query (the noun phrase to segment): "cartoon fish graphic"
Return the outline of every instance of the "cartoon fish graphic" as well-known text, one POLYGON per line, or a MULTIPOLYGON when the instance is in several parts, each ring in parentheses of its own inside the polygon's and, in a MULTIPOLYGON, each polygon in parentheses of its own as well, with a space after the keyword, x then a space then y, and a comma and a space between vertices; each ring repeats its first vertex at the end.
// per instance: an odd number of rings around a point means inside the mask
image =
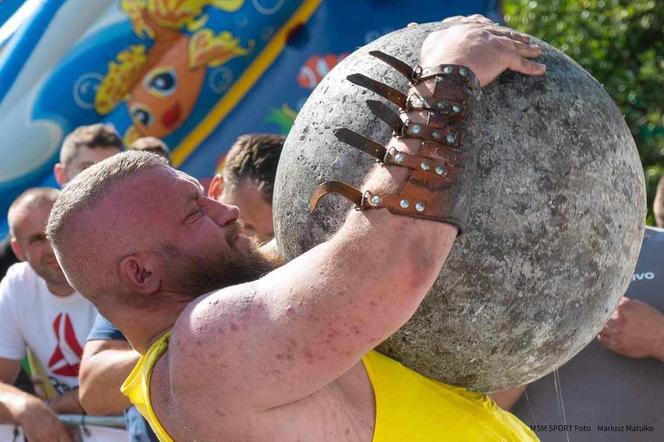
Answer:
POLYGON ((300 69, 297 78, 297 83, 302 87, 308 89, 314 89, 321 81, 326 74, 335 66, 349 54, 345 52, 338 55, 334 54, 318 55, 314 55, 309 58, 300 69))

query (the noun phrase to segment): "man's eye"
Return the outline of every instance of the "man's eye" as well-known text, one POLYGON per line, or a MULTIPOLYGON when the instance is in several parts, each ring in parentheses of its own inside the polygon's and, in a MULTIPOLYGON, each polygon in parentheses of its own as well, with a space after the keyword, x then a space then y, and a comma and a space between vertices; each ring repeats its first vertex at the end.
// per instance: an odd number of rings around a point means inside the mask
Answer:
POLYGON ((202 208, 198 207, 193 211, 192 211, 188 217, 188 221, 194 221, 200 218, 203 214, 202 208))
POLYGON ((29 239, 29 244, 34 244, 42 242, 46 240, 46 237, 44 236, 37 236, 29 239))

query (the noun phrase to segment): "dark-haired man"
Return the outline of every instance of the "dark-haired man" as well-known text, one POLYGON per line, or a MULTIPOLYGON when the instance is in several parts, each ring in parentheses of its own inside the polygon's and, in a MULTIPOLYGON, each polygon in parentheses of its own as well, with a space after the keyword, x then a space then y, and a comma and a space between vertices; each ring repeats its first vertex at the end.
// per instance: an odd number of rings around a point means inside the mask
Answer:
POLYGON ((271 134, 249 134, 239 137, 229 151, 223 164, 223 170, 215 175, 210 184, 208 194, 213 198, 225 204, 237 206, 240 210, 241 218, 247 232, 253 234, 262 242, 268 242, 274 235, 272 219, 272 201, 276 172, 285 137, 271 134))

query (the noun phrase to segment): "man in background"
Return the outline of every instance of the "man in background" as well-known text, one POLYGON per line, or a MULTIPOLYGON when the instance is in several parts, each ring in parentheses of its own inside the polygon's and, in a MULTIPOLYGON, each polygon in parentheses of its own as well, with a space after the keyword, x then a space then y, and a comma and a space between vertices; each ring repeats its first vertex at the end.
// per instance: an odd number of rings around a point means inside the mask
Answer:
POLYGON ((241 219, 248 233, 253 234, 260 242, 268 242, 274 237, 272 218, 272 201, 275 176, 285 137, 271 134, 248 134, 239 137, 227 154, 222 170, 214 176, 209 186, 208 195, 222 203, 236 206, 240 209, 241 219))
MULTIPOLYGON (((632 358, 644 358, 651 357, 664 362, 664 315, 657 309, 645 302, 637 299, 632 299, 624 295, 610 319, 598 336, 599 342, 607 348, 621 355, 632 358)), ((657 227, 664 228, 664 176, 659 182, 653 206, 657 227)), ((644 238, 644 247, 642 254, 649 250, 645 248, 645 242, 649 237, 662 236, 662 230, 647 228, 644 238)), ((646 259, 640 256, 640 261, 646 259)))
MULTIPOLYGON (((50 441, 72 441, 71 436, 57 418, 56 413, 81 414, 82 409, 78 400, 78 374, 83 342, 92 325, 97 312, 93 305, 70 286, 56 260, 50 244, 45 237, 44 230, 51 209, 60 191, 52 188, 33 188, 21 194, 10 207, 8 214, 12 249, 22 262, 11 266, 0 284, 0 421, 20 425, 29 442, 50 441), (28 347, 46 378, 42 380, 41 390, 48 401, 20 390, 13 385, 28 347)), ((124 431, 94 428, 92 433, 94 441, 121 441, 124 431)))
POLYGON ((72 131, 64 140, 60 152, 60 161, 54 167, 55 178, 59 185, 63 186, 79 173, 94 164, 120 152, 122 148, 122 140, 112 126, 100 124, 81 126, 72 131))
POLYGON ((172 165, 171 153, 169 147, 160 138, 154 137, 148 136, 150 137, 141 137, 135 140, 128 148, 129 149, 144 151, 152 153, 159 155, 163 157, 168 161, 169 165, 172 165))

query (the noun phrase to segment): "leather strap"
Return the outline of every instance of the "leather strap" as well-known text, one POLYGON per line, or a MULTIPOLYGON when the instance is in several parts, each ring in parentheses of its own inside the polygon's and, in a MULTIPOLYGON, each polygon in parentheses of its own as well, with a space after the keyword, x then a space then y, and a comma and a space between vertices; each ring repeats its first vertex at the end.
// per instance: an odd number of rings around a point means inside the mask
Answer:
POLYGON ((430 200, 417 193, 402 193, 398 195, 382 195, 366 191, 362 191, 342 182, 336 181, 328 181, 317 186, 314 190, 310 199, 309 209, 311 214, 317 209, 322 198, 329 194, 337 194, 342 196, 353 203, 357 210, 386 209, 392 213, 400 215, 445 222, 457 226, 459 234, 463 233, 463 226, 455 218, 438 215, 439 208, 435 207, 430 200))
POLYGON ((422 81, 432 77, 457 77, 471 89, 473 93, 479 94, 481 90, 479 81, 471 70, 467 66, 452 64, 446 64, 428 67, 423 67, 419 65, 412 67, 400 60, 379 50, 369 51, 370 55, 389 65, 400 73, 414 85, 418 84, 422 81))
POLYGON ((404 62, 396 58, 381 51, 375 50, 369 52, 370 55, 378 59, 392 67, 400 73, 411 82, 415 79, 415 72, 413 68, 404 62))
POLYGON ((381 96, 394 103, 401 108, 406 108, 407 96, 403 93, 391 87, 370 78, 362 74, 357 73, 346 76, 347 80, 357 85, 365 88, 381 96))
POLYGON ((363 193, 349 185, 338 181, 328 181, 320 184, 313 190, 309 203, 309 210, 311 214, 316 210, 322 197, 331 193, 339 194, 351 201, 359 208, 363 206, 363 193))
POLYGON ((387 148, 372 140, 346 128, 340 128, 335 131, 335 135, 337 139, 372 156, 380 162, 385 164, 409 168, 419 170, 428 175, 443 180, 450 181, 450 170, 460 159, 453 157, 457 161, 453 163, 442 158, 431 157, 415 155, 400 151, 393 147, 387 148))
MULTIPOLYGON (((400 116, 383 103, 375 100, 367 100, 367 105, 372 113, 391 127, 397 137, 414 138, 455 147, 461 144, 461 139, 462 131, 455 125, 450 124, 448 120, 440 117, 434 114, 429 116, 429 124, 421 124, 413 123, 407 118, 404 122, 400 116)), ((408 118, 408 112, 404 114, 408 118)))
POLYGON ((395 146, 385 146, 347 128, 339 128, 334 132, 337 139, 375 158, 381 164, 409 168, 408 176, 395 194, 385 195, 359 190, 349 185, 336 181, 321 183, 314 191, 310 200, 310 210, 315 211, 322 197, 330 193, 336 193, 353 202, 360 210, 384 208, 395 214, 444 222, 457 226, 461 232, 467 218, 469 194, 472 188, 472 179, 476 170, 477 146, 470 153, 463 145, 465 129, 464 124, 479 96, 479 83, 470 69, 457 65, 443 65, 431 67, 416 66, 412 68, 402 61, 379 51, 371 51, 370 55, 391 66, 410 81, 411 87, 407 95, 389 86, 358 73, 347 76, 348 80, 377 94, 399 107, 399 111, 393 110, 389 105, 377 100, 366 100, 371 113, 390 127, 396 138, 419 140, 419 147, 415 153, 400 152, 395 146))

